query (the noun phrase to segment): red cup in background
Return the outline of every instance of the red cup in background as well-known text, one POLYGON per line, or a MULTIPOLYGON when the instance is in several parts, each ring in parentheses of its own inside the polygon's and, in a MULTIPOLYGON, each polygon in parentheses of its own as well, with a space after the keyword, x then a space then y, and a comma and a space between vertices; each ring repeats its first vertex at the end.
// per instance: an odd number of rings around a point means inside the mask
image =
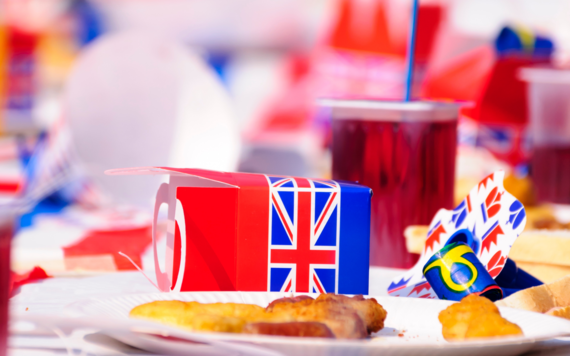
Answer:
POLYGON ((10 272, 10 248, 13 231, 13 226, 14 218, 10 215, 3 216, 0 216, 0 356, 6 355, 7 349, 8 323, 8 306, 9 294, 10 272))
POLYGON ((546 202, 562 204, 570 204, 570 70, 551 68, 538 67, 534 68, 523 68, 520 73, 521 79, 527 81, 529 118, 529 131, 533 146, 530 167, 530 174, 533 182, 537 200, 541 202, 546 202))
POLYGON ((405 102, 365 100, 323 100, 322 105, 331 108, 333 141, 332 158, 332 179, 354 181, 372 188, 370 265, 400 268, 411 268, 419 257, 407 251, 403 230, 410 225, 428 225, 440 208, 452 209, 454 201, 454 185, 457 142, 457 121, 460 105, 453 103, 427 102, 405 102))

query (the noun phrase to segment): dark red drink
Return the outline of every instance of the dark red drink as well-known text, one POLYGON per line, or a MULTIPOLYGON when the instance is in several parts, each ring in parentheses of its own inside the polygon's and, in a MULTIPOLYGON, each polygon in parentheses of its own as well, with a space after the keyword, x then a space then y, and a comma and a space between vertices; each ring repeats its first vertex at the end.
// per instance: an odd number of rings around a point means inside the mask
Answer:
POLYGON ((9 283, 10 281, 10 244, 12 236, 12 219, 6 219, 6 217, 0 217, 0 356, 6 355, 7 342, 8 316, 9 283))
POLYGON ((533 156, 531 160, 531 174, 534 185, 537 198, 540 201, 564 204, 570 204, 570 145, 564 146, 535 146, 533 149, 533 156))
POLYGON ((409 269, 416 261, 418 256, 407 252, 403 231, 408 225, 428 224, 440 208, 453 209, 453 202, 457 133, 457 106, 449 104, 407 103, 387 103, 389 108, 395 105, 395 109, 372 109, 352 108, 354 112, 333 106, 333 179, 356 181, 373 189, 371 225, 371 265, 409 269))

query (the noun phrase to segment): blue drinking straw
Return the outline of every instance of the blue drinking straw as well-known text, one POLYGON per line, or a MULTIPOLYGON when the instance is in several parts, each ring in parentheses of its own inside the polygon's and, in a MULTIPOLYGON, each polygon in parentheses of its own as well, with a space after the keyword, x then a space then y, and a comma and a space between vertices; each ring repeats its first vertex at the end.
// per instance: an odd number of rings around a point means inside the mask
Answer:
POLYGON ((405 97, 405 101, 411 101, 411 96, 413 77, 414 53, 415 46, 416 32, 417 22, 418 6, 419 0, 413 0, 412 14, 407 55, 408 53, 407 61, 406 76, 405 97))

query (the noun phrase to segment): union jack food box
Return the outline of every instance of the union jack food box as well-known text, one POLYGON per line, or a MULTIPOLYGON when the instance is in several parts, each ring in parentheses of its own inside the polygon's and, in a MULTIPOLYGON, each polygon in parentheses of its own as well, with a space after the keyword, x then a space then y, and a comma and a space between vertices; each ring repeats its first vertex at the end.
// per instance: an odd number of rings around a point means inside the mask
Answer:
POLYGON ((357 184, 329 180, 243 173, 232 173, 193 169, 147 167, 106 171, 110 175, 169 174, 170 180, 159 187, 154 208, 153 237, 158 288, 163 291, 263 291, 368 294, 369 280, 369 250, 371 189, 357 184), (156 222, 161 204, 168 204, 166 272, 161 272, 157 261, 156 244, 156 222))

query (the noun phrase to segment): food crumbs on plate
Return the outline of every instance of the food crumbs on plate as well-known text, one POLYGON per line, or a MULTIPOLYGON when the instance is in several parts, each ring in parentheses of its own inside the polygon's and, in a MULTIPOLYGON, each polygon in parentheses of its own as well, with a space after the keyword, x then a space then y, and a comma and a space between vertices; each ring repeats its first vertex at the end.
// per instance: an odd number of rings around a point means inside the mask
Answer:
POLYGON ((399 337, 403 337, 405 335, 403 333, 399 333, 398 335, 399 337))

